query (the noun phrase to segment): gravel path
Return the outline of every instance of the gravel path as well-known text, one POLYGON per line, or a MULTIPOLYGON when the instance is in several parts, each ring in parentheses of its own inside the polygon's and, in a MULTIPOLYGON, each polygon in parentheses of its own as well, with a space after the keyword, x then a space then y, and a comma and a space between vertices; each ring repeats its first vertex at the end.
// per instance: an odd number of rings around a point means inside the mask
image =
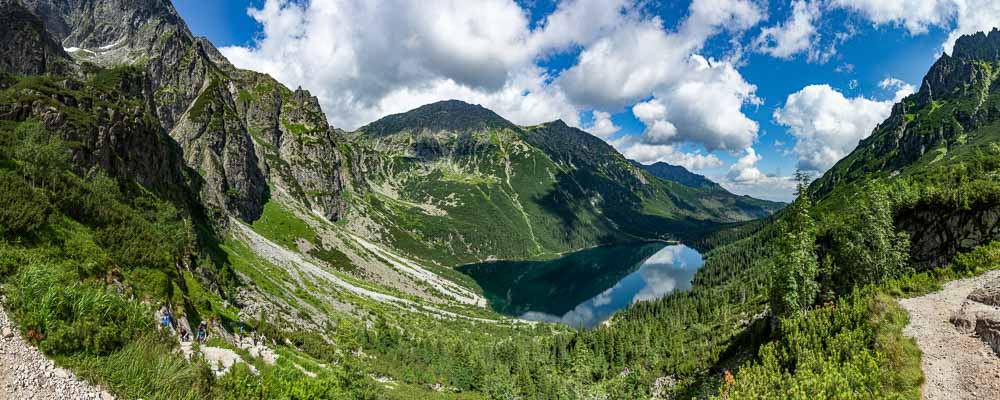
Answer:
POLYGON ((80 399, 109 400, 113 398, 110 394, 75 377, 71 372, 58 367, 35 348, 30 346, 18 335, 17 330, 2 308, 0 308, 0 400, 13 399, 38 399, 45 400, 80 399))
POLYGON ((910 313, 910 323, 904 330, 905 335, 915 338, 923 354, 922 367, 925 377, 922 397, 929 400, 944 399, 1000 399, 1000 358, 983 341, 971 334, 962 333, 948 319, 960 310, 968 295, 977 288, 984 286, 987 282, 1000 277, 1000 271, 993 271, 978 277, 953 281, 945 284, 943 290, 920 297, 899 300, 901 305, 910 313))

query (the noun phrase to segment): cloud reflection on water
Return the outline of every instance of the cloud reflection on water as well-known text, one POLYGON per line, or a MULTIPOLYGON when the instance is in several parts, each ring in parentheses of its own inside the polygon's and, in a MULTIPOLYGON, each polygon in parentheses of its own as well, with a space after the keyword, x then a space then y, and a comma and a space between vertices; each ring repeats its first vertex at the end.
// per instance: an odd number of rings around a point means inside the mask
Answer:
POLYGON ((615 312, 635 302, 653 300, 664 296, 675 290, 686 290, 690 288, 694 275, 703 262, 700 253, 684 245, 673 245, 665 247, 645 261, 636 271, 623 278, 612 287, 578 305, 573 309, 561 316, 553 315, 541 312, 530 311, 520 315, 521 319, 562 323, 574 327, 591 328, 605 321, 615 312))

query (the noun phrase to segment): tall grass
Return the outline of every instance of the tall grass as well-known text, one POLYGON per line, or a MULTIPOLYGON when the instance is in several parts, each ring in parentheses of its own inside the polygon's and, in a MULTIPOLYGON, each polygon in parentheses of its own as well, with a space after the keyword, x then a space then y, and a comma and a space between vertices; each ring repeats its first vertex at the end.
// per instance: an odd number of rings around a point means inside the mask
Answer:
POLYGON ((70 354, 81 352, 97 355, 105 355, 119 349, 142 332, 150 330, 153 324, 150 309, 141 303, 127 300, 113 289, 78 281, 68 269, 49 263, 37 263, 22 267, 7 286, 8 306, 31 340, 48 354, 70 354))
POLYGON ((207 364, 199 360, 189 362, 180 354, 174 351, 169 338, 161 337, 154 333, 150 333, 133 341, 120 350, 104 357, 84 354, 59 359, 84 378, 102 385, 120 397, 169 400, 198 399, 209 397, 214 376, 207 364))

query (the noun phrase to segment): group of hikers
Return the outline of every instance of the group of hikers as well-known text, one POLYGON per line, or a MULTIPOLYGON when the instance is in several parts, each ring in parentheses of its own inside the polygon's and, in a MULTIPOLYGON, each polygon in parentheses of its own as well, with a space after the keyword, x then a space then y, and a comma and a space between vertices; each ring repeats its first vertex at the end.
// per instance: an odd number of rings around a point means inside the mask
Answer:
MULTIPOLYGON (((196 335, 196 339, 199 343, 203 343, 207 340, 208 334, 208 322, 204 321, 199 322, 196 335)), ((163 312, 163 315, 161 321, 163 329, 173 330, 173 318, 171 313, 168 309, 163 312)), ((182 342, 187 342, 191 341, 191 336, 185 327, 181 326, 177 332, 179 337, 182 342)))
MULTIPOLYGON (((207 341, 209 329, 209 322, 202 320, 199 324, 196 333, 196 338, 197 342, 202 344, 207 341)), ((174 330, 173 326, 174 322, 173 317, 169 309, 165 309, 161 321, 162 325, 162 329, 174 330)), ((253 331, 250 336, 251 341, 255 347, 260 343, 266 345, 267 343, 267 338, 264 334, 253 331)), ((179 326, 178 336, 181 342, 188 342, 192 340, 191 336, 184 326, 179 326)), ((244 323, 240 322, 237 340, 242 343, 245 338, 244 334, 244 323)), ((215 325, 214 317, 211 322, 211 325, 215 325)))

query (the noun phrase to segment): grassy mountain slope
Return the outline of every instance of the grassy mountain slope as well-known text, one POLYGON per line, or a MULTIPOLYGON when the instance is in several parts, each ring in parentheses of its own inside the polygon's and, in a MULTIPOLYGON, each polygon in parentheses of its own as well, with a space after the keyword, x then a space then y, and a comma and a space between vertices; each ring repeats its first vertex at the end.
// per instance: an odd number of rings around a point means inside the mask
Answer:
MULTIPOLYGON (((745 219, 760 209, 723 195, 659 179, 635 167, 600 140, 558 122, 519 128, 480 108, 454 102, 389 118, 348 136, 326 125, 314 100, 306 92, 288 90, 265 76, 231 68, 203 41, 185 38, 183 27, 145 23, 142 18, 92 19, 48 19, 59 41, 94 49, 119 37, 122 19, 135 35, 119 46, 125 54, 156 53, 131 68, 100 68, 121 59, 75 54, 67 72, 45 68, 49 75, 0 77, 0 196, 12 207, 0 210, 0 281, 9 309, 32 341, 75 371, 127 398, 649 398, 654 391, 678 396, 813 397, 911 397, 920 379, 913 375, 914 352, 900 333, 905 319, 887 298, 852 288, 883 265, 853 255, 865 255, 876 219, 868 210, 885 210, 880 191, 868 190, 877 176, 890 181, 899 224, 917 224, 932 232, 970 232, 980 236, 969 247, 996 236, 978 225, 997 203, 991 125, 973 123, 940 160, 907 161, 909 134, 883 135, 886 145, 854 170, 846 166, 817 183, 817 253, 823 261, 822 293, 775 330, 766 310, 779 267, 786 265, 787 215, 713 234, 701 241, 712 245, 690 291, 634 305, 604 326, 581 332, 546 324, 520 325, 479 308, 454 270, 413 258, 449 263, 490 257, 542 257, 565 249, 639 237, 675 238, 708 224, 745 219), (242 366, 222 377, 212 377, 205 363, 186 361, 174 352, 177 343, 155 331, 152 310, 165 305, 190 324, 214 317, 221 323, 213 335, 235 332, 242 319, 248 329, 278 339, 276 365, 240 352, 260 375, 242 366), (734 383, 726 383, 724 369, 736 371, 734 383), (228 231, 212 232, 218 221, 228 231)), ((980 247, 946 269, 880 284, 898 292, 931 286, 940 278, 998 265, 995 248, 980 247)), ((980 63, 995 45, 978 43, 954 56, 963 60, 943 70, 962 71, 980 63)), ((994 107, 967 107, 962 99, 949 113, 960 123, 970 116, 992 117, 994 107)), ((929 84, 963 82, 955 93, 975 92, 966 79, 944 72, 929 84)), ((92 13, 91 1, 40 2, 92 13)), ((138 6, 170 6, 164 1, 122 2, 127 17, 138 6)))
POLYGON ((832 213, 850 206, 850 199, 863 189, 867 182, 878 180, 906 188, 906 197, 898 212, 899 223, 911 236, 915 261, 922 267, 944 264, 956 253, 968 251, 1000 235, 1000 227, 996 225, 997 185, 995 177, 1000 164, 1000 58, 995 50, 1000 44, 1000 31, 964 36, 957 40, 952 56, 945 54, 930 68, 919 91, 896 104, 889 118, 884 122, 850 154, 813 183, 810 191, 821 200, 819 209, 832 213))
POLYGON ((371 190, 355 201, 363 221, 386 228, 379 231, 388 242, 417 256, 449 265, 495 258, 538 258, 596 245, 639 239, 688 239, 721 223, 746 220, 768 214, 774 209, 711 189, 693 188, 657 179, 633 165, 602 140, 558 121, 533 127, 518 127, 485 108, 456 101, 445 101, 384 118, 352 133, 352 142, 372 161, 367 179, 371 190))

